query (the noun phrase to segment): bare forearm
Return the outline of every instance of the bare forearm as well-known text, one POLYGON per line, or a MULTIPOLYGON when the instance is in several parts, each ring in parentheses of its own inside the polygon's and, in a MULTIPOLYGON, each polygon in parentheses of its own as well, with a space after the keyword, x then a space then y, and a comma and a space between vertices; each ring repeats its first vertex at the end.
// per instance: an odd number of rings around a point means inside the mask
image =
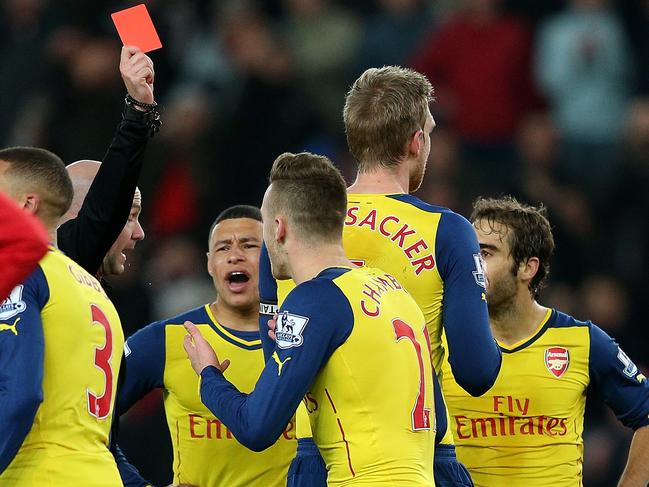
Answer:
POLYGON ((646 487, 649 482, 649 426, 645 426, 636 430, 632 440, 629 452, 627 464, 619 482, 618 487, 646 487))

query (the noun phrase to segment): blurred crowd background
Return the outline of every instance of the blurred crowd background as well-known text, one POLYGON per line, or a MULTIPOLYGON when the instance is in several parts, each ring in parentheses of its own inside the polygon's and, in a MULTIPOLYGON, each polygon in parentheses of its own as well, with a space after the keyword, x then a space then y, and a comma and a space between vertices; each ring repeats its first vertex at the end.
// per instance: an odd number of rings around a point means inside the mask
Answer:
MULTIPOLYGON (((127 335, 148 323, 215 299, 205 267, 208 225, 228 204, 260 204, 271 162, 282 152, 307 150, 330 156, 349 179, 355 171, 347 151, 341 114, 346 90, 364 68, 398 63, 426 73, 435 87, 437 100, 431 107, 436 122, 427 177, 417 196, 469 216, 472 201, 479 195, 512 194, 528 202, 547 205, 557 244, 550 283, 540 301, 604 327, 647 372, 646 302, 649 286, 649 148, 649 0, 257 0, 147 0, 147 4, 165 47, 150 54, 156 64, 155 95, 164 108, 162 129, 149 144, 141 184, 146 238, 130 256, 127 274, 111 282, 127 335)), ((124 91, 118 72, 120 43, 108 14, 137 3, 100 0, 0 0, 0 146, 35 145, 53 150, 68 163, 81 159, 102 159, 119 119, 124 91)), ((151 481, 170 481, 170 445, 158 394, 134 409, 122 422, 120 441, 131 459, 151 481)), ((586 421, 585 486, 612 487, 622 469, 630 436, 605 407, 591 403, 586 421)))

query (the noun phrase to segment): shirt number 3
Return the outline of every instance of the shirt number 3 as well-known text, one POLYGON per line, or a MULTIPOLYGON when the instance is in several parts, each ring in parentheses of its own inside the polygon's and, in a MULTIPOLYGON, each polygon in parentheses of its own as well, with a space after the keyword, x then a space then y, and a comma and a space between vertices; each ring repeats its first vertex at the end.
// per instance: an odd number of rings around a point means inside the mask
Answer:
POLYGON ((88 389, 87 392, 88 410, 90 414, 98 419, 103 419, 109 416, 111 408, 111 404, 113 387, 113 373, 109 362, 112 356, 113 343, 111 326, 105 314, 98 306, 91 304, 92 321, 92 325, 98 325, 104 327, 105 343, 102 348, 95 348, 94 361, 94 365, 104 373, 105 377, 105 387, 103 393, 98 396, 88 389))

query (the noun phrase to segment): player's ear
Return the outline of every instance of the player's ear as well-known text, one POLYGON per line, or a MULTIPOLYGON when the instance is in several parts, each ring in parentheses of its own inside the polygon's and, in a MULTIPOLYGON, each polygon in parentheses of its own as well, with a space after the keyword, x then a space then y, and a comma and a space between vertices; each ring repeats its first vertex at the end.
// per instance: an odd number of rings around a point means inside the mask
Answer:
POLYGON ((282 216, 278 216, 275 220, 276 225, 275 234, 275 240, 278 242, 283 242, 286 236, 286 220, 282 216))
POLYGON ((40 197, 37 194, 29 193, 23 196, 23 200, 20 203, 23 207, 25 211, 36 215, 40 207, 41 201, 40 197))
POLYGON ((531 281, 534 277, 538 271, 540 264, 540 260, 536 257, 531 257, 520 264, 519 274, 523 280, 527 281, 531 281))
POLYGON ((210 259, 210 252, 207 252, 206 255, 207 259, 206 264, 208 274, 211 276, 213 275, 212 267, 210 259))
POLYGON ((424 141, 424 134, 421 128, 414 133, 409 141, 408 146, 409 154, 414 156, 418 156, 423 147, 424 141))

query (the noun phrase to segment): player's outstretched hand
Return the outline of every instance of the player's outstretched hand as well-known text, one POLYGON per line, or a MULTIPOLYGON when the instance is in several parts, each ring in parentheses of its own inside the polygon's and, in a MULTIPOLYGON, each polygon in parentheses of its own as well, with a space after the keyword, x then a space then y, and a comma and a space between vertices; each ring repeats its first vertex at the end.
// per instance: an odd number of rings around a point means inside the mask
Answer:
POLYGON ((124 46, 121 51, 120 68, 120 72, 128 93, 131 97, 140 102, 150 104, 154 103, 154 96, 153 92, 154 84, 154 68, 152 60, 135 46, 124 46))
POLYGON ((185 321, 184 325, 188 333, 184 339, 184 348, 190 360, 192 367, 199 376, 206 366, 214 366, 224 373, 231 362, 227 359, 220 363, 214 351, 209 343, 204 338, 196 326, 191 321, 185 321))
POLYGON ((277 313, 275 313, 272 319, 268 320, 267 325, 269 329, 268 334, 270 338, 274 341, 276 341, 275 328, 276 330, 276 322, 278 317, 277 313))

